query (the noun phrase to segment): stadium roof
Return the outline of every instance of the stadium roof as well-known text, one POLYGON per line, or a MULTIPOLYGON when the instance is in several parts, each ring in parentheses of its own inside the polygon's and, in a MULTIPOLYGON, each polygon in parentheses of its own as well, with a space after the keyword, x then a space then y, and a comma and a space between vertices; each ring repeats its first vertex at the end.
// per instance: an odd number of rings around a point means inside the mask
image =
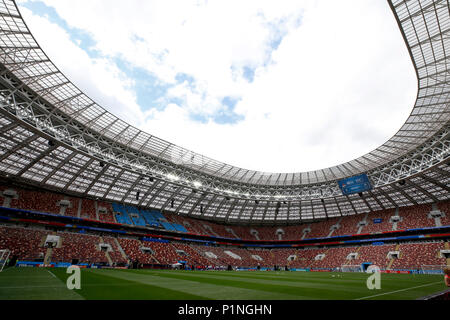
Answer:
POLYGON ((97 104, 76 87, 49 59, 34 38, 22 17, 14 1, 0 0, 0 7, 0 170, 10 177, 22 182, 82 196, 98 198, 218 220, 262 223, 287 222, 293 223, 428 202, 436 202, 449 198, 449 168, 445 163, 449 153, 450 35, 450 13, 448 0, 408 1, 388 1, 410 53, 418 79, 418 93, 416 102, 408 119, 398 132, 384 144, 366 155, 334 167, 309 172, 289 173, 268 173, 238 168, 190 151, 138 129, 118 118, 97 104), (336 181, 366 172, 375 189, 362 195, 343 196, 336 181))

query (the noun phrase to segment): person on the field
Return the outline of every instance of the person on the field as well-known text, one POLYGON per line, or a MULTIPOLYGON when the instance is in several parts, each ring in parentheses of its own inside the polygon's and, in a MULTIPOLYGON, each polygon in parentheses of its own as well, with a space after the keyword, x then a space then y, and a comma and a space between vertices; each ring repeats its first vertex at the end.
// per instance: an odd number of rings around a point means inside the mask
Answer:
POLYGON ((444 269, 444 275, 445 273, 444 279, 444 283, 445 281, 446 286, 450 287, 450 267, 448 267, 444 269))

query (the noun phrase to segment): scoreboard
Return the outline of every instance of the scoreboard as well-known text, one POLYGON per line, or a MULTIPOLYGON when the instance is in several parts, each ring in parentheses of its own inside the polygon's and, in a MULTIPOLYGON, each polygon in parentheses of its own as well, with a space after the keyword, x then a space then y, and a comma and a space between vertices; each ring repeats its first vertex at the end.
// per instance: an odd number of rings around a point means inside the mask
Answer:
POLYGON ((338 181, 339 186, 341 190, 344 195, 349 195, 362 192, 371 190, 372 186, 366 174, 363 174, 356 176, 345 179, 338 181))

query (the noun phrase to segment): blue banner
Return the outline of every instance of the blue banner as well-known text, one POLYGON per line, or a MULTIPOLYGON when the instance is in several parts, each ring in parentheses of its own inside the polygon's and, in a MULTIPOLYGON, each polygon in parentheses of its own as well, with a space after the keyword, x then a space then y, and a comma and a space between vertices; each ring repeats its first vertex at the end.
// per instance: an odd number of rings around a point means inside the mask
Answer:
POLYGON ((356 193, 358 193, 371 190, 372 186, 366 174, 356 176, 352 177, 339 181, 338 182, 340 188, 344 195, 350 195, 356 193))
POLYGON ((152 242, 167 243, 169 243, 169 240, 158 239, 143 237, 145 238, 142 238, 143 241, 152 242))

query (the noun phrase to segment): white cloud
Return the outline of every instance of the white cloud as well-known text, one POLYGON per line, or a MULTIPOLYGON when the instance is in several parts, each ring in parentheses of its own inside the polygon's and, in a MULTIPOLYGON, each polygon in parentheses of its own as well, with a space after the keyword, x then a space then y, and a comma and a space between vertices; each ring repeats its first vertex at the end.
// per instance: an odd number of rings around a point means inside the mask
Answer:
POLYGON ((49 23, 28 13, 24 15, 33 33, 58 66, 93 98, 119 116, 125 118, 152 134, 215 159, 245 168, 277 172, 305 171, 336 165, 362 155, 381 145, 397 131, 410 113, 416 94, 416 80, 413 68, 395 20, 387 3, 378 1, 291 1, 140 1, 114 2, 103 0, 92 1, 46 0, 70 26, 84 30, 90 34, 103 58, 92 60, 68 39, 68 35, 55 25, 50 29, 39 26, 49 23), (141 110, 137 104, 132 81, 112 64, 114 57, 120 57, 133 65, 152 72, 160 81, 174 84, 177 73, 187 74, 196 81, 192 84, 178 84, 168 91, 168 97, 178 97, 182 105, 170 104, 163 110, 141 110), (220 110, 222 98, 226 96, 240 97, 235 112, 245 116, 245 120, 235 124, 220 125, 212 121, 202 124, 191 120, 192 112, 212 115, 220 110), (277 50, 273 51, 270 45, 276 34, 273 25, 286 34, 277 50), (240 68, 245 66, 256 68, 253 84, 246 81, 240 68))
POLYGON ((128 78, 109 58, 103 58, 91 59, 88 54, 72 42, 68 33, 56 24, 50 22, 47 18, 36 15, 26 8, 21 8, 21 12, 28 26, 39 44, 43 47, 45 52, 60 70, 83 91, 95 101, 102 106, 107 106, 109 110, 124 120, 135 123, 142 119, 142 112, 136 101, 136 96, 132 88, 135 80, 128 78))

